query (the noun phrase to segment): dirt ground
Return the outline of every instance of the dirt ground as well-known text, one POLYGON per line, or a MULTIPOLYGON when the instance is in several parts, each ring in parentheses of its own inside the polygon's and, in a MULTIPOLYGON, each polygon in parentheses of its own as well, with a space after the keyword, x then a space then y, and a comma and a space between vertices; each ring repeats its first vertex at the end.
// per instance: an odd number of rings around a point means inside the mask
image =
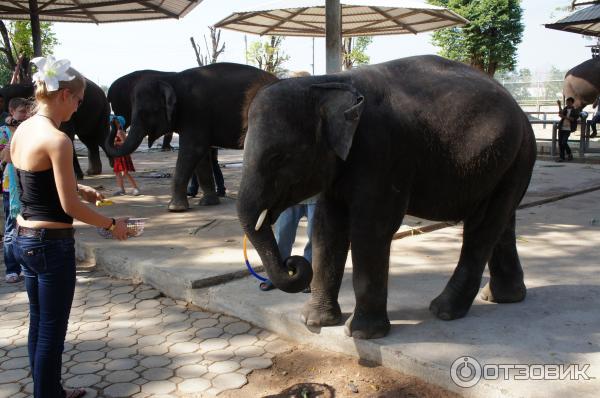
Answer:
POLYGON ((226 392, 219 395, 220 398, 246 398, 250 397, 275 398, 353 398, 357 397, 376 398, 456 398, 461 396, 418 379, 365 361, 360 361, 356 358, 316 349, 301 345, 295 347, 289 352, 277 355, 273 360, 273 367, 266 369, 253 371, 249 376, 247 385, 240 389, 226 392))

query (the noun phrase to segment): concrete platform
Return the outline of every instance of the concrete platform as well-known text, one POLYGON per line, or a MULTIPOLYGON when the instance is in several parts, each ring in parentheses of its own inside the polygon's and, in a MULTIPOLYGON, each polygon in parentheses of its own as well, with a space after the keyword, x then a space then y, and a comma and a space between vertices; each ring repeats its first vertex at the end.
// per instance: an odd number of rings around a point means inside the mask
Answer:
MULTIPOLYGON (((115 198, 116 205, 99 209, 107 214, 149 217, 145 234, 123 243, 101 239, 91 227, 78 227, 78 255, 114 275, 144 281, 172 297, 186 300, 210 310, 222 311, 273 331, 284 337, 369 359, 469 396, 537 396, 541 397, 596 396, 600 386, 597 379, 582 381, 514 380, 514 374, 507 380, 482 380, 471 388, 460 388, 449 378, 452 361, 463 356, 471 356, 482 364, 590 364, 587 375, 600 378, 600 322, 596 309, 600 296, 599 258, 600 252, 600 190, 600 165, 538 162, 524 203, 551 202, 521 210, 518 214, 519 249, 529 291, 527 299, 520 304, 496 305, 477 300, 467 317, 460 320, 445 322, 433 318, 428 311, 429 302, 441 292, 457 261, 461 242, 461 227, 452 227, 394 241, 391 254, 389 312, 393 326, 390 335, 383 339, 364 341, 347 338, 341 326, 309 331, 300 323, 299 310, 308 296, 286 294, 278 291, 260 292, 256 280, 245 276, 241 246, 242 234, 235 215, 235 197, 240 171, 233 163, 223 169, 229 195, 219 207, 192 207, 192 211, 177 214, 165 212, 169 197, 168 179, 139 178, 144 196, 115 198)), ((134 155, 134 163, 141 172, 171 172, 175 154, 154 152, 134 155)), ((349 260, 340 296, 343 313, 348 317, 354 304, 349 260)), ((106 175, 87 180, 89 185, 102 185, 108 193, 114 186, 114 178, 106 175)), ((223 162, 239 162, 240 153, 225 151, 219 159, 223 162)), ((407 229, 430 223, 423 220, 409 219, 407 229)), ((260 261, 251 249, 251 262, 256 266, 260 261)), ((296 247, 299 253, 304 242, 301 238, 296 247)))

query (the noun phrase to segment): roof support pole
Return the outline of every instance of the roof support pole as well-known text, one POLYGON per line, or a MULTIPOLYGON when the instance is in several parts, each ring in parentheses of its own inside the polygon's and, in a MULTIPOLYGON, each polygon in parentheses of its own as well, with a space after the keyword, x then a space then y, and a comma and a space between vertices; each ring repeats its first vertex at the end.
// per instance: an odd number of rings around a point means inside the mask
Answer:
POLYGON ((326 73, 333 73, 341 71, 342 63, 342 24, 340 0, 326 0, 326 73))
POLYGON ((34 57, 38 57, 42 56, 42 50, 41 35, 39 15, 37 0, 29 0, 30 17, 31 23, 34 57))

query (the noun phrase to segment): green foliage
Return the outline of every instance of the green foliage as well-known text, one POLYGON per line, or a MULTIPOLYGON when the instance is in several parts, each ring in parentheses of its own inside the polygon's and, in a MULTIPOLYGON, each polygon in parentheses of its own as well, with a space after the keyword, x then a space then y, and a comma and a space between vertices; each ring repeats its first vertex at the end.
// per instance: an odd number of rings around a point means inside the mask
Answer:
POLYGON ((512 71, 516 66, 517 45, 522 41, 524 26, 522 22, 523 11, 520 5, 520 0, 429 0, 430 3, 446 7, 456 12, 470 21, 469 25, 459 28, 450 28, 437 31, 433 33, 433 44, 441 48, 440 55, 452 59, 466 63, 492 76, 498 71, 503 70, 512 71))
POLYGON ((550 70, 542 76, 535 78, 530 70, 526 68, 512 72, 502 71, 497 74, 496 78, 513 96, 518 101, 536 100, 537 101, 554 101, 562 96, 562 90, 563 82, 566 71, 553 66, 550 70))
POLYGON ((290 58, 285 53, 282 48, 283 37, 279 36, 270 36, 264 41, 255 41, 251 43, 247 53, 247 58, 250 63, 258 68, 274 74, 279 77, 284 75, 289 71, 281 66, 290 58))
POLYGON ((543 93, 545 99, 551 100, 562 99, 563 83, 567 70, 562 70, 554 66, 552 66, 547 76, 547 81, 544 82, 543 93))
MULTIPOLYGON (((9 34, 10 34, 15 54, 24 55, 31 59, 33 56, 33 47, 30 21, 15 21, 10 23, 9 34)), ((53 54, 53 49, 58 43, 56 36, 52 29, 52 23, 48 22, 40 22, 42 53, 45 56, 53 54)))
POLYGON ((511 94, 517 101, 528 100, 533 98, 533 93, 531 92, 532 82, 532 73, 530 69, 524 68, 514 72, 506 71, 502 71, 495 77, 511 94))
MULTIPOLYGON (((33 47, 31 31, 31 23, 28 21, 11 21, 5 25, 8 37, 9 43, 2 37, 2 46, 0 53, 0 84, 3 85, 9 83, 13 73, 16 63, 20 56, 24 56, 27 60, 33 58, 33 47), (10 52, 10 57, 7 53, 10 52)), ((59 43, 55 33, 52 29, 52 23, 46 22, 41 22, 40 24, 42 47, 42 52, 45 56, 53 54, 54 47, 59 43)))
POLYGON ((352 69, 352 66, 368 64, 370 61, 370 57, 366 53, 367 47, 372 43, 373 39, 371 36, 359 36, 357 37, 348 37, 343 39, 343 67, 347 70, 352 69))

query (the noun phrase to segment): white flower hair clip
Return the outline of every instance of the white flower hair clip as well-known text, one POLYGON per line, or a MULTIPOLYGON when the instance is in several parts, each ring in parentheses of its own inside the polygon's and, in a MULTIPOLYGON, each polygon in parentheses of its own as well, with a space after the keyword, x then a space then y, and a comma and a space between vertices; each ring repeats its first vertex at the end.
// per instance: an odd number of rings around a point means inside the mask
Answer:
POLYGON ((48 91, 57 91, 59 88, 59 81, 72 81, 75 77, 66 73, 70 66, 70 61, 66 59, 57 60, 52 56, 46 57, 37 57, 32 59, 31 62, 37 66, 38 70, 33 76, 34 83, 41 82, 45 82, 48 91))

